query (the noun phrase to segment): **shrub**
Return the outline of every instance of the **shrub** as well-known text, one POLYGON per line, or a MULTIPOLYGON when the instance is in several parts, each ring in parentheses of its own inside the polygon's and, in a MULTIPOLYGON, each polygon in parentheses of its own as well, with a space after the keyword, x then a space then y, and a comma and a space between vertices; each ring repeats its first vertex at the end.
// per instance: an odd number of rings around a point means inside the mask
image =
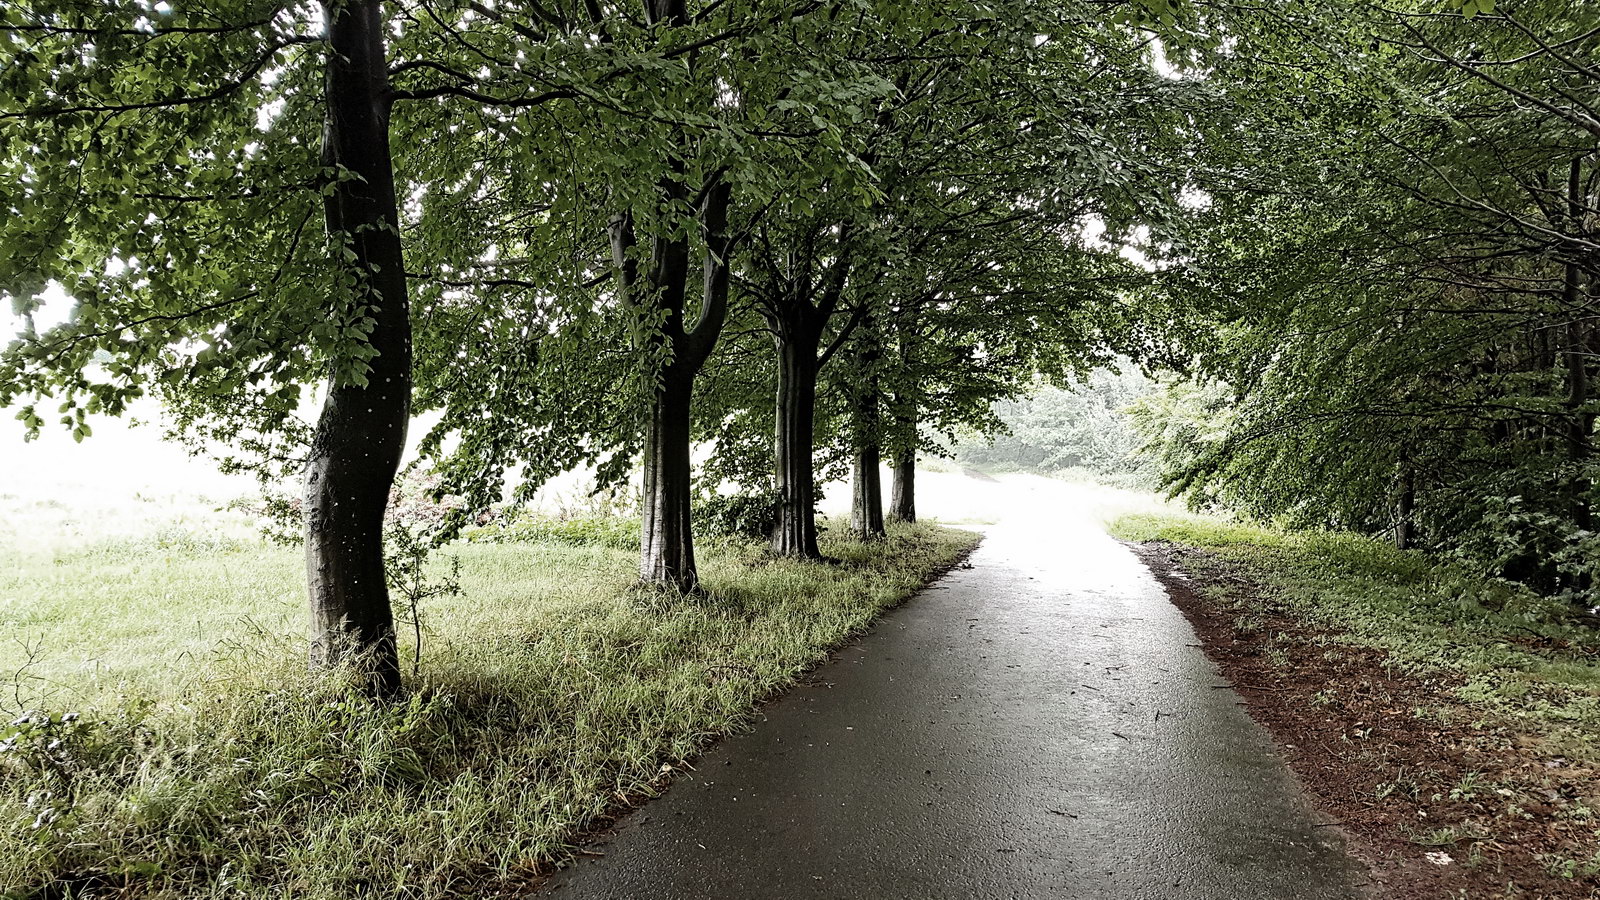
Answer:
POLYGON ((778 523, 777 498, 769 492, 747 492, 728 495, 715 495, 699 498, 693 509, 693 523, 697 533, 709 535, 759 540, 767 539, 778 523))

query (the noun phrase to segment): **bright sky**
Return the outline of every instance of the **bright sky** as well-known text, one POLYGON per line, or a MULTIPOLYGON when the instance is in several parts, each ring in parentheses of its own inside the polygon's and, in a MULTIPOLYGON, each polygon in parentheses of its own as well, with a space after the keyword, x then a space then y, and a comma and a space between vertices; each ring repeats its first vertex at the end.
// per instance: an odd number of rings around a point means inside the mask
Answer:
POLYGON ((81 500, 104 494, 107 502, 122 499, 137 493, 179 493, 225 499, 250 493, 256 488, 252 477, 222 475, 210 460, 190 457, 183 447, 161 440, 158 404, 147 398, 136 403, 128 416, 120 420, 103 417, 91 418, 94 435, 76 444, 66 428, 47 425, 37 441, 24 442, 24 429, 9 410, 0 411, 0 493, 24 499, 40 499, 68 495, 81 500), (131 424, 136 419, 149 423, 139 426, 131 424))
MULTIPOLYGON (((80 444, 73 441, 67 429, 48 424, 36 441, 24 442, 25 431, 12 409, 0 410, 0 494, 28 500, 67 496, 86 502, 103 493, 108 502, 124 499, 140 492, 179 493, 225 499, 249 493, 255 488, 252 478, 223 476, 209 460, 192 458, 182 446, 161 440, 158 404, 148 399, 137 402, 123 420, 95 416, 89 421, 95 433, 80 444)), ((40 331, 66 320, 72 301, 54 285, 43 294, 44 306, 33 313, 34 324, 40 331)), ((22 329, 23 319, 9 304, 0 309, 0 341, 8 342, 22 329)))
MULTIPOLYGON (((53 281, 40 297, 44 305, 35 312, 33 317, 36 328, 41 332, 52 326, 65 321, 71 310, 71 299, 53 281)), ((24 320, 10 304, 0 307, 0 335, 4 342, 8 342, 23 329, 24 320)))

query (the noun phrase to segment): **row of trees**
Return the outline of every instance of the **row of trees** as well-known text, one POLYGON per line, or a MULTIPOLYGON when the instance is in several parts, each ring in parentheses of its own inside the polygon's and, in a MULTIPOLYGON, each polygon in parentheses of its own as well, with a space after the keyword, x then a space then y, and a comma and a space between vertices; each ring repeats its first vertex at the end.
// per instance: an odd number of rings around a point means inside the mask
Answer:
POLYGON ((1209 198, 1173 224, 1164 292, 1193 310, 1202 370, 1227 388, 1182 386, 1143 411, 1174 486, 1198 498, 1305 525, 1361 529, 1479 562, 1496 571, 1591 601, 1600 548, 1594 532, 1597 315, 1595 284, 1600 271, 1600 79, 1592 53, 1600 34, 1600 10, 1593 5, 1535 1, 1460 8, 1359 6, 1336 28, 1312 12, 1288 7, 1232 20, 1241 33, 1295 29, 1308 38, 1248 56, 1218 56, 1215 78, 1261 86, 1257 97, 1231 114, 1252 142, 1208 141, 1209 198))
POLYGON ((182 437, 269 479, 302 473, 314 660, 323 666, 359 662, 378 695, 400 687, 383 547, 384 514, 414 415, 433 410, 439 422, 420 442, 446 489, 484 505, 581 463, 618 482, 643 465, 642 580, 689 594, 697 589, 691 518, 694 445, 713 448, 701 487, 732 481, 773 493, 773 553, 817 559, 817 474, 855 469, 856 529, 866 538, 883 533, 879 459, 894 460, 896 512, 914 517, 913 461, 926 436, 986 422, 990 400, 1020 391, 1038 373, 1063 376, 1145 343, 1147 317, 1125 292, 1143 274, 1083 235, 1092 216, 1120 235, 1174 207, 1198 85, 1158 73, 1144 24, 1164 21, 1154 5, 971 0, 932 6, 872 0, 639 0, 445 0, 438 2, 207 0, 171 4, 23 0, 0 13, 0 287, 30 322, 0 358, 0 400, 35 430, 59 422, 84 438, 93 415, 117 415, 144 393, 158 394, 182 437), (36 332, 29 316, 53 284, 74 302, 66 323, 36 332))

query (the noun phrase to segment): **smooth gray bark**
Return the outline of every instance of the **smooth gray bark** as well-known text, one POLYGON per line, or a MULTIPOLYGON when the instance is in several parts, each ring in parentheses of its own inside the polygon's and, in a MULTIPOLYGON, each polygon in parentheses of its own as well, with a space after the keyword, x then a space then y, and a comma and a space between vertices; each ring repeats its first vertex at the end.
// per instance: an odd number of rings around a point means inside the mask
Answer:
MULTIPOLYGON (((704 239, 700 311, 694 323, 685 325, 690 248, 685 237, 653 239, 647 272, 641 275, 634 257, 632 222, 624 215, 612 225, 613 252, 629 303, 654 304, 665 316, 660 332, 652 337, 671 358, 660 374, 651 403, 644 444, 640 569, 641 582, 691 593, 700 587, 693 546, 691 445, 692 405, 695 378, 716 346, 726 318, 729 282, 727 220, 732 188, 723 182, 712 185, 698 213, 704 239)), ((681 201, 687 194, 680 180, 673 179, 662 185, 668 197, 681 201)))
POLYGON ((854 465, 852 500, 852 529, 858 537, 864 540, 881 539, 886 535, 883 505, 880 468, 881 464, 881 451, 875 442, 857 450, 854 465))
POLYGON ((916 473, 915 452, 908 450, 896 456, 893 462, 893 475, 889 515, 893 521, 911 523, 917 521, 915 498, 915 477, 916 473))
POLYGON ((357 666, 371 694, 388 697, 400 689, 400 674, 385 569, 383 531, 385 513, 405 442, 411 394, 411 329, 388 134, 389 93, 383 22, 379 0, 324 0, 329 42, 323 163, 353 171, 359 178, 338 180, 325 202, 325 215, 334 253, 346 241, 357 257, 348 265, 375 324, 369 339, 374 351, 364 386, 331 379, 310 450, 305 487, 306 557, 312 624, 312 662, 315 667, 357 666))
POLYGON ((815 521, 813 439, 817 375, 817 339, 814 332, 803 331, 781 337, 778 342, 779 369, 776 405, 775 472, 778 501, 778 521, 772 537, 771 548, 776 555, 816 559, 821 558, 815 521))

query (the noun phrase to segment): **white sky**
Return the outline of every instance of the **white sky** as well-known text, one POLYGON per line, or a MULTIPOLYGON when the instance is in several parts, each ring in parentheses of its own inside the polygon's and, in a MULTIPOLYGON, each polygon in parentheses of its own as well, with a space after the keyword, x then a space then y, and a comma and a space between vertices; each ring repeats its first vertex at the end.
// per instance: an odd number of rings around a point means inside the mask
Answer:
MULTIPOLYGON (((129 497, 136 493, 180 493, 226 499, 251 493, 255 482, 247 476, 224 476, 210 460, 191 457, 183 447, 161 440, 159 404, 148 398, 137 402, 122 419, 96 415, 89 420, 94 434, 79 444, 73 441, 69 432, 46 414, 47 424, 36 441, 24 442, 25 430, 12 409, 0 409, 0 494, 28 500, 67 496, 81 500, 103 494, 109 500, 129 497)), ((54 284, 43 294, 44 306, 33 314, 35 326, 41 331, 65 320, 71 308, 71 300, 54 284)), ((23 327, 23 318, 8 304, 0 309, 0 341, 9 342, 23 327)))
MULTIPOLYGON (((56 283, 52 282, 40 298, 44 305, 33 313, 33 319, 36 327, 41 333, 49 327, 65 322, 71 310, 72 301, 56 283)), ((22 330, 25 321, 10 304, 4 304, 0 309, 0 344, 7 343, 22 330)))
POLYGON ((0 411, 0 493, 26 499, 47 498, 62 494, 80 495, 100 492, 124 498, 138 492, 180 493, 226 499, 254 492, 254 478, 222 475, 211 460, 191 457, 182 446, 161 440, 158 404, 148 398, 137 401, 125 418, 91 417, 94 434, 77 444, 65 427, 48 422, 37 441, 24 442, 24 429, 11 410, 0 411), (149 422, 136 427, 134 420, 149 422))

